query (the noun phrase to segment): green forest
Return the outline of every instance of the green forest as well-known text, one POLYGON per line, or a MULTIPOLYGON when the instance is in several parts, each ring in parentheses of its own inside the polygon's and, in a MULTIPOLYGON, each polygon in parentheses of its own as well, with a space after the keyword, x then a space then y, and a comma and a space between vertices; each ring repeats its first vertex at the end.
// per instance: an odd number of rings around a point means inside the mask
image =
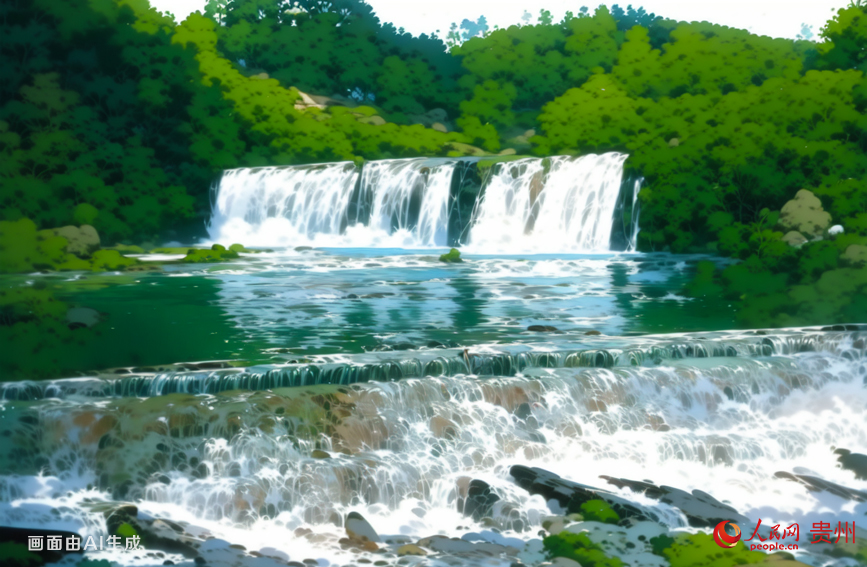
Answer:
MULTIPOLYGON (((204 11, 179 22, 141 0, 9 0, 0 6, 0 52, 0 268, 5 271, 124 267, 121 254, 71 255, 66 241, 52 229, 69 225, 95 226, 103 246, 169 239, 190 241, 204 230, 212 184, 226 168, 420 156, 539 156, 614 151, 627 152, 629 173, 642 177, 640 250, 714 254, 741 260, 724 268, 704 262, 686 292, 691 295, 726 294, 737 306, 741 325, 753 327, 843 323, 867 318, 867 4, 859 0, 836 13, 813 41, 774 39, 710 23, 677 22, 630 6, 576 10, 557 22, 543 9, 535 23, 457 35, 415 37, 377 18, 370 6, 359 0, 211 0, 204 11)), ((12 295, 3 292, 3 326, 19 321, 12 295)))

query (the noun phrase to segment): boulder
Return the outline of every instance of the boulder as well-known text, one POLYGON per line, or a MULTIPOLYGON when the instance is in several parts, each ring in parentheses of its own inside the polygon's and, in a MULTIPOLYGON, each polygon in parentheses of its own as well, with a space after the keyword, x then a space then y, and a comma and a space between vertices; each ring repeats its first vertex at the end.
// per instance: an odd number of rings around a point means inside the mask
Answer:
POLYGON ((531 205, 535 204, 539 196, 544 188, 544 173, 540 171, 533 175, 530 182, 530 201, 531 205))
POLYGON ((836 236, 837 235, 842 234, 846 231, 842 225, 837 224, 832 226, 828 229, 828 234, 832 236, 836 236))
POLYGON ((460 263, 463 261, 460 255, 460 251, 452 247, 448 253, 440 255, 439 261, 447 263, 460 263))
POLYGON ((559 332, 559 329, 553 326, 541 325, 530 325, 526 330, 533 332, 553 332, 555 333, 559 332))
POLYGON ((471 517, 476 521, 480 521, 483 517, 487 517, 492 515, 494 504, 501 499, 492 489, 489 484, 481 480, 474 479, 470 481, 467 492, 467 497, 465 502, 463 511, 464 515, 471 517))
MULTIPOLYGON (((510 468, 510 473, 515 479, 517 484, 532 494, 538 494, 549 500, 555 500, 569 512, 577 512, 581 510, 581 505, 592 500, 604 500, 621 519, 631 519, 637 521, 651 520, 659 523, 659 516, 652 510, 606 490, 563 479, 557 475, 539 468, 517 465, 510 468)), ((694 490, 690 493, 676 488, 665 486, 657 486, 648 482, 619 479, 603 475, 599 477, 620 488, 626 487, 647 497, 678 508, 683 512, 692 527, 712 527, 724 520, 747 523, 748 519, 733 508, 715 499, 710 495, 699 490, 694 490)))
POLYGON ((448 133, 448 129, 446 125, 440 122, 435 122, 431 125, 431 129, 444 133, 448 133))
POLYGON ((345 526, 345 530, 349 539, 355 542, 372 542, 377 543, 381 541, 379 536, 370 523, 360 514, 356 512, 351 512, 346 516, 345 526))
POLYGON ((778 221, 778 225, 784 232, 795 231, 812 238, 821 236, 831 224, 831 215, 823 210, 821 202, 812 192, 802 189, 796 194, 795 198, 789 201, 783 206, 778 221))
POLYGON ((867 246, 861 245, 853 244, 848 246, 842 255, 843 258, 852 264, 857 265, 862 265, 867 264, 867 246))
POLYGON ((645 496, 680 509, 684 514, 692 527, 712 527, 725 520, 745 523, 749 520, 733 508, 717 500, 710 495, 700 490, 694 490, 690 493, 677 488, 666 486, 657 486, 648 482, 619 479, 603 475, 599 477, 620 488, 628 487, 634 492, 641 493, 645 496))
POLYGON ((845 499, 860 502, 867 502, 867 492, 856 490, 810 475, 794 474, 783 471, 775 473, 775 477, 794 481, 804 485, 810 492, 828 492, 845 499))
POLYGON ((417 545, 413 544, 405 544, 397 549, 397 555, 401 557, 409 555, 412 556, 423 556, 428 555, 426 551, 417 545))
POLYGON ((513 148, 507 148, 500 151, 498 155, 503 156, 517 155, 517 151, 513 148))
POLYGON ((800 233, 796 231, 790 231, 783 236, 782 241, 794 247, 798 247, 802 245, 807 242, 807 239, 800 233))
POLYGON ((60 236, 66 239, 68 243, 66 250, 67 252, 83 258, 90 257, 91 254, 100 248, 100 238, 95 228, 89 225, 82 225, 80 228, 70 225, 52 230, 56 236, 60 236))
POLYGON ((839 455, 838 461, 844 470, 852 471, 857 479, 863 480, 867 480, 867 455, 852 452, 846 449, 835 449, 835 454, 839 455))
POLYGON ((521 465, 511 466, 510 473, 517 485, 534 495, 540 495, 548 501, 553 500, 557 501, 561 507, 566 508, 568 513, 579 512, 581 504, 593 500, 604 500, 622 518, 630 518, 638 520, 646 520, 659 521, 659 517, 651 510, 605 490, 563 479, 558 475, 537 467, 529 467, 521 465))

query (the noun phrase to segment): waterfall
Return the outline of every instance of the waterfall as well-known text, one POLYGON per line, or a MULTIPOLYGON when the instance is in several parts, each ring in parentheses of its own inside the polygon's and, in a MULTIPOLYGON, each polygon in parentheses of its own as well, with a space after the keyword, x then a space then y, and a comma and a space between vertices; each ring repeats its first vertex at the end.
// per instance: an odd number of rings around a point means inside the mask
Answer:
POLYGON ((254 246, 293 245, 314 241, 318 237, 338 236, 347 217, 350 201, 358 176, 358 170, 351 161, 328 164, 229 170, 225 172, 220 180, 208 235, 214 241, 229 244, 236 242, 254 246))
MULTIPOLYGON (((241 243, 251 246, 292 246, 305 245, 354 248, 441 248, 449 245, 450 215, 457 199, 452 191, 458 158, 414 158, 366 162, 361 170, 352 162, 229 170, 224 173, 218 185, 209 230, 210 240, 224 244, 241 243)), ((469 231, 469 251, 487 253, 567 253, 608 251, 626 155, 609 153, 579 157, 526 158, 493 165, 481 185, 468 194, 472 200, 481 192, 482 198, 463 206, 473 211, 469 231)), ((637 218, 633 218, 633 233, 637 228, 637 218)))
POLYGON ((614 211, 619 194, 624 162, 627 156, 623 154, 609 153, 577 157, 559 156, 551 157, 546 171, 545 160, 529 158, 496 165, 478 207, 469 238, 470 251, 482 252, 513 252, 566 253, 607 251, 614 220, 614 211))
POLYGON ((633 252, 637 251, 638 235, 640 231, 639 220, 640 207, 638 201, 638 197, 643 179, 640 179, 635 181, 633 189, 631 215, 631 226, 632 230, 626 252, 633 252))
POLYGON ((364 167, 361 182, 361 200, 372 201, 369 225, 372 230, 393 235, 402 231, 412 234, 415 244, 426 247, 447 246, 448 208, 452 177, 456 162, 451 160, 436 165, 435 160, 419 159, 404 160, 387 160, 371 162, 364 167))

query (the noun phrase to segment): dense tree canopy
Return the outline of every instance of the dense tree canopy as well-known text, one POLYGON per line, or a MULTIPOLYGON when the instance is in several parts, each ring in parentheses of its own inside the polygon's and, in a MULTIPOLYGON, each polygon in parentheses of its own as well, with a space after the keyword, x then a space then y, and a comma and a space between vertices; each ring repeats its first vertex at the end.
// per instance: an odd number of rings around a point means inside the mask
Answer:
MULTIPOLYGON (((748 307, 755 297, 768 321, 809 320, 808 297, 845 275, 827 276, 836 270, 855 269, 848 246, 865 246, 867 235, 867 7, 861 1, 838 11, 814 41, 773 39, 713 24, 675 22, 630 6, 579 10, 557 22, 543 9, 535 23, 490 30, 484 20, 455 25, 447 36, 451 49, 436 36, 414 37, 379 19, 362 0, 213 0, 181 23, 151 8, 146 0, 9 0, 0 7, 0 202, 3 220, 31 219, 40 230, 67 224, 93 224, 107 242, 140 239, 205 224, 209 187, 220 171, 232 167, 502 151, 544 155, 617 150, 629 153, 628 169, 643 178, 640 246, 641 250, 710 251, 744 260, 722 273, 704 269, 693 291, 721 288, 748 307), (782 207, 804 188, 815 194, 846 236, 791 247, 776 222, 782 207)), ((853 305, 843 302, 832 318, 853 305)))

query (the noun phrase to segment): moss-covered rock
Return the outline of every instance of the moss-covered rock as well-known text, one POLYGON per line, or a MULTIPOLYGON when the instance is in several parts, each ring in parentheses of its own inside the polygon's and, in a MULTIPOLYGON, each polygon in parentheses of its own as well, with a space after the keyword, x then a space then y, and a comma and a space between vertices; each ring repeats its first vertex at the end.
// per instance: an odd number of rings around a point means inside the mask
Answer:
POLYGON ((452 248, 448 253, 440 255, 439 261, 449 263, 459 263, 463 261, 461 258, 460 252, 456 249, 452 248))
POLYGON ((595 521, 605 523, 615 524, 620 521, 619 515, 613 510, 609 504, 602 500, 591 500, 584 503, 580 506, 581 513, 586 521, 595 521))
POLYGON ((236 259, 240 257, 237 251, 231 249, 227 250, 223 245, 215 244, 209 249, 188 249, 186 256, 181 260, 185 263, 216 263, 231 259, 236 259))

